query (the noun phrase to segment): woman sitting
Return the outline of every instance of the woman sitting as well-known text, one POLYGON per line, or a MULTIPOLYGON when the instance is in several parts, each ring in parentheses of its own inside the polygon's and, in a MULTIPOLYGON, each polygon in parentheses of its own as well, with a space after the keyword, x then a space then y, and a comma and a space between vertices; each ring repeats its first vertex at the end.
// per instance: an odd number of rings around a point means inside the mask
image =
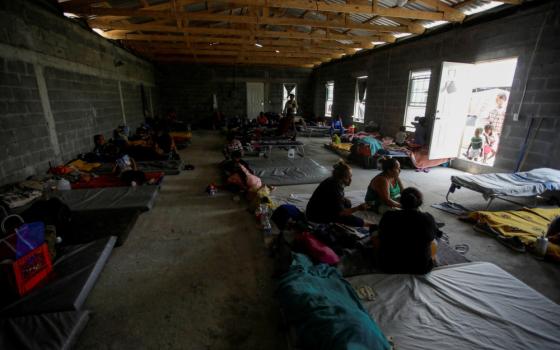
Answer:
POLYGON ((399 177, 400 173, 400 164, 395 158, 390 158, 381 160, 382 172, 372 179, 368 187, 365 198, 366 203, 377 213, 382 214, 389 210, 402 207, 399 201, 401 191, 404 187, 399 177))
POLYGON ((434 218, 428 213, 421 212, 419 208, 423 202, 423 197, 420 191, 415 188, 409 187, 402 192, 401 197, 402 210, 385 212, 379 224, 379 265, 384 272, 392 273, 424 274, 429 272, 434 266, 434 259, 437 248, 436 237, 438 229, 434 218))
POLYGON ((341 160, 333 166, 332 176, 325 180, 316 188, 309 201, 306 210, 307 217, 310 221, 320 223, 330 223, 332 222, 341 223, 349 226, 360 227, 368 226, 372 223, 366 223, 363 219, 353 215, 357 211, 367 210, 367 206, 365 203, 352 208, 351 203, 345 196, 343 189, 351 184, 352 176, 352 171, 349 165, 341 160))

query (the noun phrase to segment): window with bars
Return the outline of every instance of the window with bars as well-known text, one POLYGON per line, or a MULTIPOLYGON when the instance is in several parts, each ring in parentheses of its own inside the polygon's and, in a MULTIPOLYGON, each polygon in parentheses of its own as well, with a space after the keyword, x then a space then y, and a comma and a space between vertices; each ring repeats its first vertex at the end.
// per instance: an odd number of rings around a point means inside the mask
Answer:
POLYGON ((431 70, 422 70, 420 71, 412 71, 410 75, 406 109, 405 114, 405 126, 408 131, 413 131, 416 127, 412 124, 416 117, 424 117, 427 103, 431 74, 431 70))
POLYGON ((325 88, 326 92, 325 105, 325 113, 324 113, 326 117, 331 117, 332 115, 332 108, 334 97, 334 81, 330 81, 326 83, 325 88))

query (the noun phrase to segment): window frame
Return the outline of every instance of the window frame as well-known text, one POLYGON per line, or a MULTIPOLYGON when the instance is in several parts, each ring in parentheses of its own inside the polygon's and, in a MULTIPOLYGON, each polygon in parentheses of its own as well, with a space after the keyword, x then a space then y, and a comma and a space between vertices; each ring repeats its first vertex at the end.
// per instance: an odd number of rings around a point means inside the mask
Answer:
POLYGON ((407 124, 409 117, 409 108, 424 108, 424 114, 419 117, 425 116, 426 111, 428 103, 429 96, 429 92, 432 76, 432 68, 426 68, 422 69, 410 70, 409 75, 407 93, 403 122, 403 124, 406 128, 407 131, 413 131, 416 129, 414 127, 407 124), (427 86, 425 92, 421 92, 421 94, 425 94, 425 104, 420 104, 417 102, 411 102, 414 93, 419 94, 418 90, 413 91, 415 83, 420 80, 427 80, 427 86), (414 75, 419 75, 419 77, 415 79, 414 75))
POLYGON ((327 81, 325 84, 325 105, 324 116, 327 117, 332 117, 332 106, 334 103, 334 92, 335 82, 333 81, 327 81), (331 97, 329 100, 329 86, 332 86, 331 97), (329 112, 329 103, 330 102, 331 109, 329 112))
POLYGON ((353 112, 352 118, 353 122, 363 124, 365 123, 365 115, 367 100, 367 82, 368 76, 359 76, 361 77, 356 77, 355 96, 353 112), (364 101, 362 102, 359 101, 359 81, 361 80, 365 80, 366 82, 366 87, 364 93, 364 101), (363 119, 359 119, 355 117, 359 114, 360 105, 362 105, 363 103, 363 119))

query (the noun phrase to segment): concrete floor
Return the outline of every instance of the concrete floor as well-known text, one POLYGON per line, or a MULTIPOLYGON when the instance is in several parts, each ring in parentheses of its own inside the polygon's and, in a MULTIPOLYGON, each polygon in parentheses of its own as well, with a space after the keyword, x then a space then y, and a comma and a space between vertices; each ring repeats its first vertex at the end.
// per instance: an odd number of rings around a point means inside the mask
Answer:
MULTIPOLYGON (((222 138, 212 132, 196 132, 193 145, 182 153, 183 158, 196 166, 195 170, 166 178, 154 209, 142 215, 124 246, 115 249, 86 304, 95 313, 78 342, 77 349, 283 349, 287 347, 281 327, 271 278, 272 262, 265 254, 262 237, 244 203, 233 201, 231 194, 221 192, 213 198, 203 192, 208 183, 219 180, 217 165, 221 159, 222 138)), ((560 266, 538 260, 529 254, 519 254, 502 245, 495 239, 475 231, 453 215, 431 208, 430 204, 444 201, 451 175, 462 172, 452 169, 439 167, 426 174, 404 169, 401 176, 405 185, 418 187, 425 195, 425 209, 446 225, 443 230, 449 235, 451 245, 465 243, 471 247, 466 257, 474 261, 489 261, 501 267, 554 301, 560 304, 560 266)), ((307 143, 305 155, 328 167, 339 158, 322 147, 326 139, 300 138, 307 143)), ((480 194, 463 189, 454 194, 452 199, 472 209, 483 209, 484 202, 480 194)), ((364 190, 371 179, 378 171, 354 167, 353 183, 348 190, 364 190)), ((317 185, 277 187, 276 194, 311 193, 317 185)), ((497 201, 491 209, 511 209, 511 204, 497 201)))

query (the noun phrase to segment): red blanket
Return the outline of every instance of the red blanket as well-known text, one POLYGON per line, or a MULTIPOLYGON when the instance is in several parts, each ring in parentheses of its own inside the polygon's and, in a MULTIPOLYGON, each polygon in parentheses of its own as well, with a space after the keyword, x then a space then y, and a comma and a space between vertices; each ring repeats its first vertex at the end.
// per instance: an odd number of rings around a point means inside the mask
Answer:
MULTIPOLYGON (((73 189, 99 188, 108 187, 126 187, 128 186, 121 178, 114 174, 104 174, 96 177, 91 177, 88 181, 84 179, 80 179, 80 181, 76 182, 71 185, 73 189)), ((164 176, 164 172, 149 172, 145 173, 147 181, 154 179, 154 184, 160 184, 164 176)))

